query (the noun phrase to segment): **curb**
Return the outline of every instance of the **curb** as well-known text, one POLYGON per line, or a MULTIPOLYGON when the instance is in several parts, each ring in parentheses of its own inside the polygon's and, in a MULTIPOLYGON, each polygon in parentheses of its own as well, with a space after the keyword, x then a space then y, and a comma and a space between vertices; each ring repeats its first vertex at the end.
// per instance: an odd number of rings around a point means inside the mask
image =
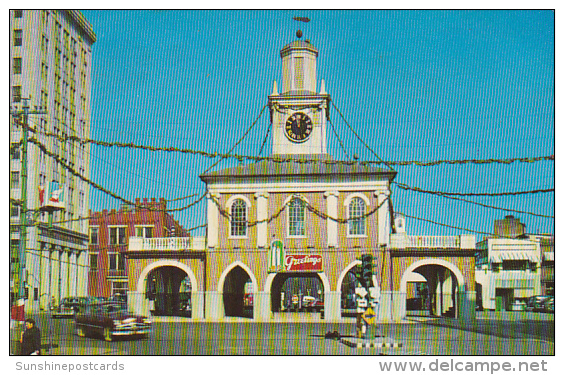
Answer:
POLYGON ((401 343, 377 343, 373 342, 363 343, 354 343, 344 339, 341 339, 340 342, 350 347, 359 349, 364 348, 379 348, 377 349, 386 348, 400 348, 404 345, 401 343))

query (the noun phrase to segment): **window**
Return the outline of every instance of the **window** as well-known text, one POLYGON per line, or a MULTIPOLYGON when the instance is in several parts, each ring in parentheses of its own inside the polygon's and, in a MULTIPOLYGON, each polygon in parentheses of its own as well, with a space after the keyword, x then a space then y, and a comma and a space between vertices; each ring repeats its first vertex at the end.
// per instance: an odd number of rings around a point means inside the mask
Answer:
POLYGON ((10 214, 11 217, 19 217, 20 213, 20 211, 19 206, 13 205, 11 205, 10 214))
POLYGON ((21 101, 21 86, 13 86, 12 89, 12 101, 15 103, 17 103, 21 101))
POLYGON ((247 235, 247 205, 243 199, 236 199, 231 206, 231 236, 242 237, 247 235))
POLYGON ((13 58, 13 73, 16 74, 21 74, 22 70, 22 58, 20 57, 17 57, 13 58))
POLYGON ((10 188, 19 188, 20 186, 20 173, 18 172, 11 172, 10 179, 10 188))
POLYGON ((292 198, 289 204, 288 225, 288 232, 289 236, 305 236, 305 204, 303 200, 299 198, 292 198))
POLYGON ((136 237, 148 238, 152 238, 153 236, 153 227, 147 226, 136 226, 135 229, 136 233, 136 237))
POLYGON ((99 228, 97 227, 90 227, 89 230, 90 234, 89 239, 90 237, 90 244, 98 244, 98 238, 99 228))
POLYGON ((109 228, 110 234, 110 245, 123 245, 126 243, 125 234, 125 227, 111 227, 109 228))
POLYGON ((109 253, 109 270, 115 270, 113 271, 120 270, 125 270, 125 258, 122 254, 115 252, 117 253, 109 253))
POLYGON ((348 223, 349 235, 354 236, 362 236, 366 234, 365 228, 366 224, 365 212, 366 210, 366 205, 363 199, 359 197, 354 197, 351 201, 349 205, 349 216, 348 223))
POLYGON ((92 253, 89 255, 90 259, 90 270, 92 271, 96 271, 98 268, 98 254, 96 253, 92 253))
POLYGON ((511 270, 524 271, 526 270, 528 265, 528 261, 526 260, 503 260, 503 269, 506 270, 511 270))
POLYGON ((20 151, 19 147, 14 144, 13 143, 11 147, 12 149, 11 155, 13 160, 20 160, 21 155, 21 151, 20 151))
POLYGON ((295 65, 294 63, 295 84, 295 88, 298 90, 302 90, 304 87, 304 68, 303 64, 304 60, 303 57, 294 58, 295 65))
POLYGON ((21 46, 22 44, 22 30, 20 29, 15 29, 14 32, 13 36, 14 40, 14 45, 17 46, 21 46))
POLYGON ((17 18, 22 18, 23 14, 23 10, 14 10, 14 17, 17 18))
POLYGON ((123 301, 127 301, 128 282, 118 281, 114 281, 112 284, 112 297, 117 300, 123 301))

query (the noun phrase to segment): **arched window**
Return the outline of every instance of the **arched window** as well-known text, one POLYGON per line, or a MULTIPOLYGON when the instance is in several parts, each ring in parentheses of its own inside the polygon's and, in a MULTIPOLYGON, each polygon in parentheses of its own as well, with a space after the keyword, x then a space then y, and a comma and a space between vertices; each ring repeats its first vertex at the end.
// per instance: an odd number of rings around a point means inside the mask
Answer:
POLYGON ((289 210, 288 215, 288 236, 305 236, 305 204, 302 199, 294 197, 290 202, 288 206, 289 210))
POLYGON ((231 236, 243 237, 247 235, 247 205, 243 199, 235 199, 231 207, 231 236))
POLYGON ((366 205, 363 199, 356 197, 350 201, 349 208, 349 222, 348 220, 349 235, 356 236, 365 235, 366 233, 365 229, 366 225, 366 220, 365 216, 366 210, 366 205))

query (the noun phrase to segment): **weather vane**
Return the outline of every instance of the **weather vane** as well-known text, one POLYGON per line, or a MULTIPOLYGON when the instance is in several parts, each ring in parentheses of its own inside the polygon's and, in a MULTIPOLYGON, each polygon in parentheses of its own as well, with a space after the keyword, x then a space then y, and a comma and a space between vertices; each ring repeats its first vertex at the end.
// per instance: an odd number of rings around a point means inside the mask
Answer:
MULTIPOLYGON (((300 22, 302 22, 306 23, 310 22, 310 19, 307 17, 299 17, 295 16, 294 15, 293 20, 300 22)), ((303 34, 301 30, 297 30, 296 35, 299 38, 301 38, 303 34)))

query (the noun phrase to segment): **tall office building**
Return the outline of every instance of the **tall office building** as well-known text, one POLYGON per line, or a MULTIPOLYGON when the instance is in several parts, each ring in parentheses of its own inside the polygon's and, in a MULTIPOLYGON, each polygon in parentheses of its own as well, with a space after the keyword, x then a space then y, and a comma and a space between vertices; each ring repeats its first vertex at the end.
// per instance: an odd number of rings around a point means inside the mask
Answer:
POLYGON ((82 138, 90 136, 90 99, 92 46, 96 39, 92 26, 79 11, 65 10, 10 10, 10 105, 12 114, 20 114, 26 104, 34 114, 27 115, 28 138, 34 138, 50 152, 58 156, 68 167, 65 167, 44 152, 33 141, 27 144, 27 184, 22 187, 22 151, 20 144, 22 137, 21 117, 10 115, 10 199, 11 283, 12 298, 17 295, 19 285, 23 287, 27 297, 25 306, 27 311, 47 308, 50 301, 59 301, 62 297, 87 294, 88 246, 88 220, 79 220, 89 214, 89 185, 71 173, 70 168, 86 178, 90 173, 90 146, 54 137, 69 135, 82 138), (26 191, 27 213, 27 237, 25 247, 25 262, 19 262, 21 200, 24 187, 26 191), (53 212, 53 225, 49 225, 49 214, 38 209, 46 205, 50 199, 58 200, 62 210, 53 212), (26 267, 22 273, 19 267, 26 267))

